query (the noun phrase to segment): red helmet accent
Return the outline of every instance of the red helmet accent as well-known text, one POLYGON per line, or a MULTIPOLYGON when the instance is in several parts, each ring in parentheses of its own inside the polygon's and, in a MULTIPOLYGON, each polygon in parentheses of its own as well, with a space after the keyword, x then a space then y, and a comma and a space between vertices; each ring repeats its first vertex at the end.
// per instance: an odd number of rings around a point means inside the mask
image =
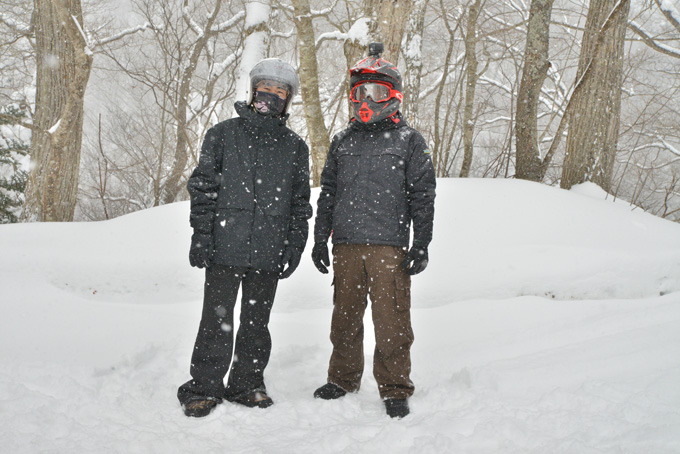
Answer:
POLYGON ((391 84, 396 91, 401 91, 401 76, 397 67, 390 62, 378 56, 370 56, 358 62, 355 66, 350 69, 350 87, 352 87, 362 80, 369 80, 382 81, 391 84))
POLYGON ((368 107, 367 102, 364 102, 358 111, 362 121, 365 123, 369 122, 374 112, 368 107))

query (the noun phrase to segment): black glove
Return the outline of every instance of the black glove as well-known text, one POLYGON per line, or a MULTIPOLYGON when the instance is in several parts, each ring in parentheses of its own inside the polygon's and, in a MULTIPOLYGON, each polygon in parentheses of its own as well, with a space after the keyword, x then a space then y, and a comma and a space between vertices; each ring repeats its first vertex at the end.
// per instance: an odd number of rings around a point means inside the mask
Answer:
POLYGON ((189 259, 191 266, 201 268, 208 267, 212 264, 213 248, 213 241, 212 234, 208 234, 196 232, 192 235, 192 240, 189 255, 189 259))
POLYGON ((319 271, 324 274, 328 274, 328 270, 327 267, 330 266, 329 250, 326 242, 317 242, 314 246, 312 252, 312 259, 314 264, 319 271))
POLYGON ((415 275, 425 270, 428 263, 428 252, 427 247, 414 246, 409 251, 401 265, 407 274, 411 275, 415 275))
POLYGON ((282 257, 281 264, 284 269, 279 275, 279 279, 285 279, 291 276, 295 270, 299 265, 302 253, 298 248, 292 247, 287 247, 284 251, 282 257))

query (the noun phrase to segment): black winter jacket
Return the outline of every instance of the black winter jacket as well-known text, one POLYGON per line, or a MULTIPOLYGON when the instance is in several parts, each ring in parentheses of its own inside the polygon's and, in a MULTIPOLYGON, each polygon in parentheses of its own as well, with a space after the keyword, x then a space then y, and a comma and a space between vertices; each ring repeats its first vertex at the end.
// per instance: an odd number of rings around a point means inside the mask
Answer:
POLYGON ((321 177, 321 192, 318 202, 314 233, 316 242, 326 242, 331 234, 333 243, 375 244, 408 247, 411 221, 414 229, 414 246, 427 247, 432 237, 436 180, 434 170, 426 142, 420 133, 408 126, 404 120, 398 117, 400 121, 396 124, 389 118, 373 124, 352 123, 350 127, 336 135, 333 139, 321 177))
POLYGON ((212 234, 214 242, 213 262, 229 266, 241 266, 270 271, 280 271, 283 250, 289 245, 303 251, 308 234, 308 220, 312 215, 309 182, 309 149, 300 137, 285 126, 286 118, 278 119, 262 116, 254 111, 243 102, 237 102, 235 106, 239 117, 224 121, 211 128, 205 136, 199 161, 188 182, 191 204, 190 223, 196 232, 212 234))

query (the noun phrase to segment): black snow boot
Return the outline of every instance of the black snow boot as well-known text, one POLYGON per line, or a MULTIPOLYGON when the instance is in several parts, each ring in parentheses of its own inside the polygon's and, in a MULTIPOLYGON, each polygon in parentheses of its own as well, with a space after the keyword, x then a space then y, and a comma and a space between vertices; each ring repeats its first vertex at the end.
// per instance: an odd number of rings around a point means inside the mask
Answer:
POLYGON ((387 414, 392 418, 403 418, 409 414, 409 408, 407 399, 388 399, 384 401, 386 409, 387 414))
POLYGON ((265 391, 253 391, 253 392, 235 397, 226 397, 231 402, 236 403, 252 408, 256 407, 261 408, 267 408, 274 404, 273 400, 269 397, 265 391))
POLYGON ((346 391, 336 385, 332 383, 328 383, 317 389, 314 393, 314 397, 323 399, 328 400, 337 399, 346 395, 346 391))
POLYGON ((183 410, 186 416, 191 417, 204 417, 209 415, 216 406, 217 404, 216 400, 198 398, 200 399, 193 399, 182 405, 183 410))

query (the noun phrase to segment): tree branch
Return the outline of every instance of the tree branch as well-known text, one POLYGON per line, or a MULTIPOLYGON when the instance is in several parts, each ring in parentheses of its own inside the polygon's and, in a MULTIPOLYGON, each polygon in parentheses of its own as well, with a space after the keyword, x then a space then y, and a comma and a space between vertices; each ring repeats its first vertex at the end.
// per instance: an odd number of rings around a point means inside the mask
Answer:
POLYGON ((22 23, 16 20, 11 18, 4 14, 0 12, 0 23, 4 24, 13 32, 20 35, 28 37, 28 36, 32 35, 32 28, 30 24, 22 23))
POLYGON ((632 30, 636 35, 640 36, 642 40, 646 45, 655 50, 666 55, 676 58, 680 59, 680 51, 658 43, 645 31, 633 21, 628 21, 628 28, 632 30))
POLYGON ((246 14, 244 10, 240 11, 230 19, 220 24, 215 28, 211 30, 214 33, 220 33, 225 31, 236 25, 240 20, 244 19, 246 14))
POLYGON ((675 17, 673 11, 660 2, 660 0, 654 0, 656 4, 662 13, 666 18, 671 25, 680 33, 680 18, 675 17))
POLYGON ((20 120, 16 117, 8 114, 0 113, 0 120, 6 124, 13 125, 17 125, 29 129, 33 131, 38 131, 39 129, 38 127, 30 123, 25 122, 20 120))
POLYGON ((145 24, 135 27, 129 29, 123 30, 116 34, 105 38, 97 39, 93 46, 94 48, 99 47, 106 44, 117 41, 125 37, 138 32, 143 32, 148 29, 153 30, 158 30, 160 29, 147 21, 145 24))

